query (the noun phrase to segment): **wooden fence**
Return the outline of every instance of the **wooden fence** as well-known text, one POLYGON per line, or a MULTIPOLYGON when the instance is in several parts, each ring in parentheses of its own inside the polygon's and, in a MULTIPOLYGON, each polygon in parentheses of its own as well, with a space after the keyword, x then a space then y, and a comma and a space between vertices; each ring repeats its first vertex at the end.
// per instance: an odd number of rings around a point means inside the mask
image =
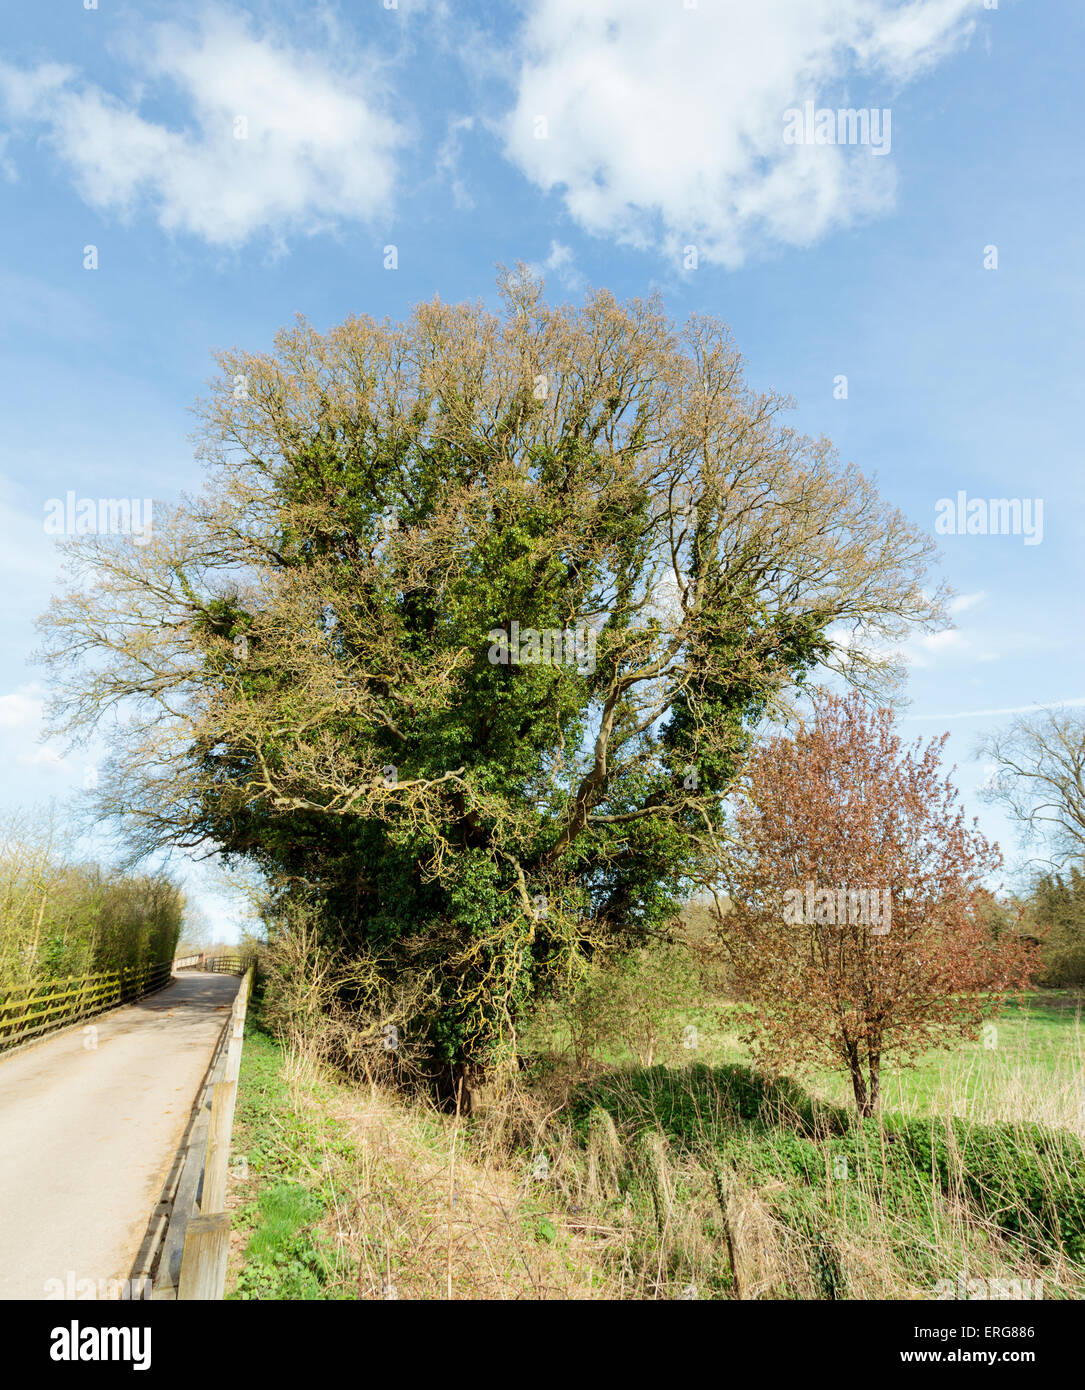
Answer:
POLYGON ((229 1242, 229 1219, 225 1209, 227 1172, 247 1005, 255 967, 248 962, 230 1016, 221 1036, 177 1172, 162 1233, 161 1246, 153 1262, 152 1281, 155 1299, 216 1300, 223 1298, 229 1242))
POLYGON ((175 970, 194 969, 210 973, 244 974, 254 959, 253 952, 227 952, 214 955, 202 953, 175 959, 174 966, 175 970))
POLYGON ((203 969, 212 973, 243 974, 248 970, 251 960, 248 956, 237 953, 229 953, 205 958, 203 969))
POLYGON ((0 1051, 17 1046, 47 1033, 145 996, 167 986, 174 970, 195 967, 213 973, 244 974, 252 963, 251 955, 237 952, 208 956, 193 956, 102 973, 34 983, 0 991, 0 1051))
POLYGON ((173 960, 81 977, 72 977, 17 987, 0 992, 0 1050, 13 1047, 53 1030, 152 993, 168 984, 172 976, 173 960))

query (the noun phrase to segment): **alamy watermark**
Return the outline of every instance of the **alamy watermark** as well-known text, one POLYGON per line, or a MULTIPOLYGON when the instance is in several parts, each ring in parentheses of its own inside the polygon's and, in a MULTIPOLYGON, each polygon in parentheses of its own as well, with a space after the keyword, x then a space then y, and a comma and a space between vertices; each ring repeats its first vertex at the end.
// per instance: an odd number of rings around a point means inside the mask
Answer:
POLYGON ((934 1297, 939 1300, 1043 1300, 1043 1283, 1041 1279, 1013 1279, 969 1277, 967 1271, 963 1270, 957 1272, 956 1280, 945 1279, 935 1282, 934 1297))
POLYGON ((150 1300, 153 1296, 153 1286, 150 1277, 146 1276, 135 1279, 127 1279, 95 1277, 79 1278, 74 1271, 68 1270, 64 1278, 57 1277, 44 1280, 42 1297, 46 1300, 98 1300, 113 1301, 150 1300))
POLYGON ((965 490, 959 490, 954 498, 942 498, 935 503, 936 517, 934 530, 936 534, 957 535, 1023 535, 1025 545, 1036 545, 1042 542, 1044 505, 1042 498, 968 498, 965 490))
POLYGON ((487 634, 490 644, 488 659, 491 664, 514 665, 545 665, 574 667, 579 675, 592 675, 596 668, 596 652, 597 632, 589 624, 579 623, 573 628, 539 630, 520 627, 519 621, 513 620, 507 633, 504 629, 493 629, 487 634))
POLYGON ((50 1359, 59 1362, 91 1361, 132 1362, 131 1369, 138 1371, 150 1369, 151 1363, 151 1327, 138 1327, 82 1326, 74 1318, 66 1325, 53 1328, 51 1332, 50 1359))
POLYGON ((891 108, 885 108, 822 108, 816 109, 813 100, 807 100, 802 107, 793 107, 784 112, 783 143, 788 144, 827 145, 867 145, 873 155, 888 155, 891 149, 891 108))
POLYGON ((784 922, 790 925, 867 925, 872 935, 888 935, 891 923, 891 892, 887 889, 868 888, 846 889, 819 888, 809 881, 804 889, 794 888, 785 891, 784 922))
POLYGON ((74 490, 68 490, 64 499, 52 498, 45 502, 44 531, 49 535, 114 534, 131 535, 136 546, 145 545, 152 537, 152 499, 78 498, 74 490))

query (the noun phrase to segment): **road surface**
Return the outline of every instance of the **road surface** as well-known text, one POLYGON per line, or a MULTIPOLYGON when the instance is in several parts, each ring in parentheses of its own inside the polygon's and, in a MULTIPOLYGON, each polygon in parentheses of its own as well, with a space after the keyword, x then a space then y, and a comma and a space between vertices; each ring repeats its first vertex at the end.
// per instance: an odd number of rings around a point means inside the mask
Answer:
POLYGON ((75 1288, 77 1297, 105 1296, 110 1281, 127 1280, 167 1177, 240 981, 234 976, 186 972, 154 996, 100 1016, 0 1060, 0 1299, 39 1299, 75 1288))

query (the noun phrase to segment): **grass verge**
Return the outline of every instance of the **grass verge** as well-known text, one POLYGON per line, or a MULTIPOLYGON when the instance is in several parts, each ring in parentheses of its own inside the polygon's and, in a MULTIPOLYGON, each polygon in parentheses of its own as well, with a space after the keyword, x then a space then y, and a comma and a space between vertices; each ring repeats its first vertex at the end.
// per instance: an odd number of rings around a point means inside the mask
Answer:
MULTIPOLYGON (((744 1063, 656 1066, 598 1065, 585 1074, 556 1057, 536 1057, 526 1073, 494 1086, 480 1114, 455 1118, 375 1084, 351 1084, 321 1066, 316 1042, 285 1048, 251 1025, 247 1033, 234 1135, 231 1192, 236 1227, 228 1297, 281 1299, 390 1298, 695 1298, 930 1299, 975 1280, 1013 1296, 1085 1296, 1085 1155, 1079 1128, 1042 1124, 1026 1116, 978 1121, 949 1108, 888 1109, 882 1121, 860 1123, 837 1101, 784 1080, 770 1082, 744 1063)), ((983 1115, 1013 1111, 1005 1096, 984 1095, 983 1115)))

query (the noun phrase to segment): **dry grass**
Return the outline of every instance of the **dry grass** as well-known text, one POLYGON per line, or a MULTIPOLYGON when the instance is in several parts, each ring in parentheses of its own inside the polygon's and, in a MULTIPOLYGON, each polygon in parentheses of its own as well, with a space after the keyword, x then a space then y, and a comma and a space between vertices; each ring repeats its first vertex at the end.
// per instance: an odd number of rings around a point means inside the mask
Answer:
MULTIPOLYGON (((481 1112, 468 1119, 443 1114, 421 1099, 407 1099, 376 1082, 364 1086, 335 1080, 308 1049, 296 1046, 287 1053, 284 1072, 297 1113, 316 1110, 344 1142, 325 1142, 309 1176, 333 1196, 321 1228, 335 1265, 331 1293, 366 1299, 493 1299, 824 1298, 827 1294, 808 1235, 782 1217, 775 1200, 786 1185, 722 1166, 707 1148, 684 1150, 650 1128, 632 1138, 602 1112, 579 1137, 561 1117, 562 1102, 579 1073, 556 1072, 534 1089, 509 1076, 491 1088, 481 1112)), ((932 1266, 944 1277, 1042 1279, 1050 1293, 1080 1289, 1081 1272, 1047 1251, 1042 1259, 1008 1254, 1002 1232, 932 1183, 929 1190, 890 1208, 860 1174, 838 1184, 839 1205, 819 1232, 817 1248, 833 1261, 843 1296, 854 1299, 932 1298, 932 1266)))
POLYGON ((336 1267, 358 1298, 575 1299, 598 1296, 601 1274, 595 1266, 591 1241, 561 1219, 531 1165, 500 1162, 477 1149, 466 1132, 473 1122, 442 1114, 421 1099, 406 1100, 379 1084, 349 1087, 323 1076, 309 1055, 295 1047, 287 1057, 286 1073, 295 1107, 301 1112, 317 1104, 350 1146, 349 1163, 329 1147, 324 1150, 321 1182, 330 1185, 335 1197, 324 1230, 336 1247, 336 1267))
MULTIPOLYGON (((1046 1296, 1084 1294, 1083 1271, 1040 1237, 1007 1242, 1005 1230, 982 1216, 955 1179, 947 1193, 935 1177, 884 1187, 885 1135, 843 1176, 826 1170, 824 1184, 807 1189, 793 1174, 772 1171, 773 1136, 801 1133, 798 1115, 764 1113, 761 1126, 735 1125, 695 1069, 675 1067, 668 1074, 688 1090, 690 1123, 679 1137, 662 1122, 652 1094, 636 1088, 637 1070, 552 1057, 526 1074, 511 1070, 495 1075, 475 1098, 471 1116, 443 1113, 421 1096, 393 1087, 368 1023, 353 1043, 344 1033, 345 1019, 296 999, 283 1069, 294 1114, 318 1119, 319 1149, 308 1151, 306 1180, 330 1196, 320 1223, 323 1249, 330 1252, 329 1296, 414 1299, 933 1298, 940 1278, 1043 1280, 1046 1296), (568 1101, 585 1083, 602 1079, 621 1101, 612 1114, 604 1105, 574 1125, 568 1101), (742 1142, 724 1158, 719 1142, 730 1134, 742 1142), (349 1077, 328 1064, 347 1057, 349 1077)), ((1074 1045, 1052 1069, 1019 1053, 985 1059, 981 1087, 968 1058, 948 1059, 930 1118, 935 1128, 954 1115, 976 1121, 1034 1121, 1084 1137, 1085 1075, 1080 1028, 1074 1045)), ((886 1106, 918 1116, 914 1098, 886 1094, 886 1106)))

